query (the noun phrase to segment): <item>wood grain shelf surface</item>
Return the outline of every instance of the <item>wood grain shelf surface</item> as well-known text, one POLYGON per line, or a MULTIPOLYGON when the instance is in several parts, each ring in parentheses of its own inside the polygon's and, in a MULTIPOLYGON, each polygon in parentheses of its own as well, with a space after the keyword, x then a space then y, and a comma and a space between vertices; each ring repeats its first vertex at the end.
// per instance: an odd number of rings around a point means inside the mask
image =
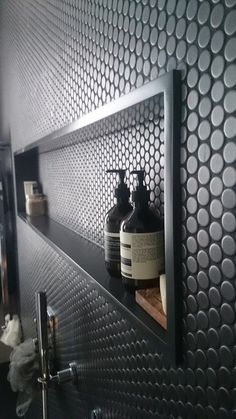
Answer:
POLYGON ((163 311, 161 297, 159 288, 150 288, 152 289, 148 289, 140 290, 136 291, 135 296, 136 302, 154 319, 166 330, 167 330, 167 318, 163 311))

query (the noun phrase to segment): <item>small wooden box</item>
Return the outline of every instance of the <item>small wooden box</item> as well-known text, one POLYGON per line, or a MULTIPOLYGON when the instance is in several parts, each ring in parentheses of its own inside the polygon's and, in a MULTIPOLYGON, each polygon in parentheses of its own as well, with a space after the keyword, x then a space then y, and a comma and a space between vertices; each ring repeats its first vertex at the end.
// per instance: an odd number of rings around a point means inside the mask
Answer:
POLYGON ((152 317, 166 330, 167 330, 167 318, 163 311, 161 299, 160 292, 159 288, 150 288, 152 289, 148 289, 140 290, 136 291, 135 296, 136 302, 152 317))

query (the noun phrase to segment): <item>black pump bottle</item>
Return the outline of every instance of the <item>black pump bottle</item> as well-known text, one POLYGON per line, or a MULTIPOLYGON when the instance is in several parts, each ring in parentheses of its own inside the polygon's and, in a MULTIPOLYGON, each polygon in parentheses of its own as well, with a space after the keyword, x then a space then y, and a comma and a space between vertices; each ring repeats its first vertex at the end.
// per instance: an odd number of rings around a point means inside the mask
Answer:
POLYGON ((107 271, 113 276, 117 277, 121 277, 120 258, 120 225, 123 218, 133 209, 129 201, 130 191, 127 186, 124 182, 125 174, 125 170, 107 170, 107 173, 114 173, 119 174, 120 182, 115 190, 115 195, 117 202, 107 213, 105 219, 104 233, 105 245, 105 263, 107 271))
POLYGON ((120 237, 121 249, 121 267, 122 281, 127 288, 133 289, 138 289, 154 287, 158 285, 158 280, 159 276, 164 270, 164 231, 162 222, 154 211, 149 208, 149 201, 150 193, 144 184, 144 170, 130 172, 134 174, 138 175, 138 184, 135 191, 132 194, 132 200, 134 203, 134 209, 121 223, 120 237))

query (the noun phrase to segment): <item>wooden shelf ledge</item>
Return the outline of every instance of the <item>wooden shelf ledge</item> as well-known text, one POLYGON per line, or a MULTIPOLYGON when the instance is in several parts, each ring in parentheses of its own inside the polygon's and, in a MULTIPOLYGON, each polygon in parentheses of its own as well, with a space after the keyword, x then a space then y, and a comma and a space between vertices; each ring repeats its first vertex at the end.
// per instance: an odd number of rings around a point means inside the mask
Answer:
POLYGON ((159 288, 150 288, 152 289, 148 289, 140 290, 136 291, 135 296, 136 302, 155 320, 166 330, 167 330, 167 318, 163 310, 160 292, 159 288))

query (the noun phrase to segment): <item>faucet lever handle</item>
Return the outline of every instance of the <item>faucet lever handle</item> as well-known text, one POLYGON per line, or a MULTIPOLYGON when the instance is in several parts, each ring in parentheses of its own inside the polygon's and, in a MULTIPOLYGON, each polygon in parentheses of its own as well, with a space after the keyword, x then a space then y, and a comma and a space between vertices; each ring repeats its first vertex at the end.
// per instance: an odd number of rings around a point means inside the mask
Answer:
POLYGON ((64 369, 60 371, 58 371, 56 375, 50 377, 50 381, 52 382, 56 382, 57 384, 61 384, 67 382, 72 382, 73 384, 77 384, 78 382, 78 377, 77 364, 74 360, 73 362, 69 363, 69 368, 64 369))

